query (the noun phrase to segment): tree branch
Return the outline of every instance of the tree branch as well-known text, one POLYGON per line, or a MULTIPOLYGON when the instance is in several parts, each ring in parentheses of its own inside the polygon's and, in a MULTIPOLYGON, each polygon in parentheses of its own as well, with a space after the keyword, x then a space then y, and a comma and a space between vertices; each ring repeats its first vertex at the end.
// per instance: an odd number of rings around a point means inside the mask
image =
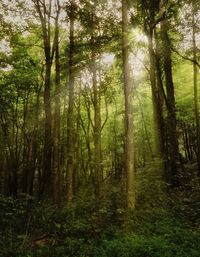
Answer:
POLYGON ((177 51, 179 50, 177 50, 172 47, 171 46, 171 50, 177 54, 182 58, 195 64, 200 68, 200 64, 196 61, 191 58, 188 57, 183 55, 182 54, 177 51))

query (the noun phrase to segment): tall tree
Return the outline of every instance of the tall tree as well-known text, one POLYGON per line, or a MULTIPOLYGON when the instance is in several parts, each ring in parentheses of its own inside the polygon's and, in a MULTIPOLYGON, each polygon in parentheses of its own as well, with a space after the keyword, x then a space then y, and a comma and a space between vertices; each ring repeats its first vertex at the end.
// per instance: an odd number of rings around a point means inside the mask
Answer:
POLYGON ((164 153, 164 129, 163 106, 162 83, 160 83, 159 71, 160 67, 159 68, 160 63, 157 64, 159 58, 158 53, 156 47, 156 41, 155 37, 156 33, 156 27, 160 20, 159 14, 159 4, 160 0, 151 1, 147 0, 143 0, 138 3, 139 8, 142 18, 142 27, 148 39, 148 49, 150 64, 149 72, 152 94, 153 113, 154 119, 154 152, 155 156, 163 158, 165 154, 164 153))
POLYGON ((49 194, 52 190, 52 186, 51 182, 52 176, 52 145, 53 147, 52 140, 52 119, 51 96, 51 72, 54 48, 51 43, 51 24, 52 4, 52 0, 48 0, 48 5, 45 0, 39 1, 41 0, 32 0, 35 6, 37 12, 39 16, 41 25, 45 57, 45 66, 44 89, 44 100, 45 120, 44 141, 43 164, 43 184, 42 193, 47 193, 49 194))
POLYGON ((196 19, 196 9, 197 11, 196 1, 193 0, 192 3, 192 34, 193 52, 193 71, 194 89, 194 102, 195 112, 196 130, 197 149, 197 157, 198 173, 200 177, 200 129, 199 112, 198 93, 198 89, 197 70, 198 72, 197 65, 197 54, 196 35, 196 26, 197 28, 196 19))
POLYGON ((169 150, 170 168, 170 172, 169 176, 170 182, 172 186, 177 186, 179 183, 178 173, 179 171, 179 167, 178 165, 180 160, 179 155, 179 148, 177 130, 176 107, 174 89, 174 87, 172 69, 172 60, 171 45, 171 41, 169 36, 170 24, 170 23, 166 16, 165 18, 161 23, 161 30, 162 50, 164 67, 165 81, 166 85, 167 107, 168 119, 167 117, 168 131, 168 146, 169 150))
POLYGON ((94 177, 95 191, 95 195, 98 202, 100 200, 99 199, 101 195, 102 172, 101 167, 101 114, 100 103, 101 99, 100 90, 98 87, 97 76, 97 55, 95 52, 95 47, 96 43, 95 36, 95 18, 94 8, 92 8, 92 14, 91 12, 92 17, 92 21, 91 40, 91 58, 92 76, 93 96, 94 116, 94 170, 95 174, 94 177))
POLYGON ((74 94, 75 76, 74 55, 74 32, 75 16, 76 6, 74 0, 70 0, 69 15, 70 28, 69 49, 68 78, 68 94, 69 92, 68 99, 69 103, 68 104, 67 128, 67 203, 70 205, 72 201, 73 197, 73 184, 74 164, 74 158, 75 142, 74 138, 75 120, 74 110, 75 100, 74 94))
POLYGON ((124 86, 125 108, 125 163, 126 179, 127 201, 127 208, 131 210, 135 209, 135 175, 134 154, 133 130, 133 100, 132 93, 133 93, 130 75, 129 56, 129 42, 128 38, 129 34, 128 9, 127 2, 126 0, 122 0, 122 47, 123 69, 123 82, 124 86))
POLYGON ((53 144, 54 148, 53 149, 53 175, 54 195, 54 201, 55 203, 59 203, 61 199, 61 183, 60 178, 61 180, 60 167, 60 150, 61 152, 60 145, 60 96, 61 92, 60 77, 60 63, 59 42, 59 16, 61 7, 60 6, 59 0, 56 1, 56 6, 55 6, 57 14, 56 13, 55 24, 55 37, 54 41, 55 53, 55 102, 54 123, 54 133, 53 144))

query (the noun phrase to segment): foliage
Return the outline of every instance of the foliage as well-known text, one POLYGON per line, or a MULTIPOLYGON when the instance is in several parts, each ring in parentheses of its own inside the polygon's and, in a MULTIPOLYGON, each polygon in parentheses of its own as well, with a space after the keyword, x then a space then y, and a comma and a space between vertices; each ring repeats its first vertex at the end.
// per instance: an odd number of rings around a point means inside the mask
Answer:
MULTIPOLYGON (((152 211, 145 212, 137 211, 134 215, 123 213, 124 219, 126 226, 124 227, 123 223, 114 224, 110 218, 111 213, 115 210, 109 210, 104 207, 95 212, 93 203, 89 204, 79 202, 69 210, 65 207, 56 208, 51 205, 43 205, 34 204, 31 199, 23 199, 15 201, 8 198, 1 197, 1 247, 0 256, 14 256, 18 257, 22 256, 26 257, 31 256, 61 256, 65 257, 70 256, 81 257, 85 256, 126 257, 158 257, 160 256, 169 257, 173 256, 178 257, 198 257, 200 249, 198 242, 200 239, 200 232, 192 228, 184 217, 180 217, 160 208, 156 208, 152 211)), ((121 214, 114 213, 119 217, 121 214)))
POLYGON ((159 190, 160 178, 154 170, 160 168, 158 163, 153 167, 146 167, 144 171, 140 171, 136 178, 140 182, 138 195, 141 199, 138 203, 137 210, 132 213, 127 212, 121 207, 116 205, 115 198, 119 196, 115 188, 101 201, 101 205, 97 208, 94 197, 87 195, 80 195, 69 209, 64 203, 59 206, 55 206, 50 202, 42 202, 38 203, 34 198, 23 195, 17 200, 1 196, 0 201, 0 206, 1 210, 0 215, 1 224, 0 245, 0 256, 33 257, 45 256, 66 257, 84 257, 88 256, 97 257, 119 257, 124 256, 129 257, 157 257, 161 256, 168 257, 198 257, 200 250, 199 242, 200 238, 199 222, 198 217, 199 210, 198 191, 198 185, 192 178, 188 179, 188 186, 193 188, 188 192, 187 187, 173 191, 169 194, 164 193, 165 189, 161 186, 159 190), (158 200, 156 195, 155 190, 162 196, 162 199, 158 200), (141 200, 145 195, 149 195, 151 199, 141 200))

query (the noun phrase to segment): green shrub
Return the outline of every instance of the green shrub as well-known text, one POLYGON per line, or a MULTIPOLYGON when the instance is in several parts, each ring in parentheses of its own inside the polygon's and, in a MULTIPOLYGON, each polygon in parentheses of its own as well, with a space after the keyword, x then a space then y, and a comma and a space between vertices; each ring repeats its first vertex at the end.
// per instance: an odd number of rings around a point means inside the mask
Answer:
POLYGON ((33 200, 26 197, 16 200, 9 198, 0 197, 0 257, 105 257, 200 257, 200 231, 196 228, 191 227, 191 223, 185 218, 165 208, 156 208, 144 210, 138 210, 133 213, 128 213, 124 210, 114 209, 109 202, 103 202, 99 209, 96 209, 93 198, 86 201, 80 199, 76 201, 70 209, 63 205, 58 208, 49 203, 38 203, 33 200), (46 235, 45 241, 39 240, 42 235, 46 235))

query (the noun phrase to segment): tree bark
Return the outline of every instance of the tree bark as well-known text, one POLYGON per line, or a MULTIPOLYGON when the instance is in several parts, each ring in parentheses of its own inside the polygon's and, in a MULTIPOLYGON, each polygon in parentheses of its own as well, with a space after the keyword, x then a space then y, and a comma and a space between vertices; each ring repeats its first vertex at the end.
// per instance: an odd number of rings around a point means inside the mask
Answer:
POLYGON ((28 180, 28 190, 27 188, 28 194, 33 195, 33 190, 34 180, 37 167, 39 170, 39 159, 38 140, 39 122, 39 117, 40 99, 40 93, 41 87, 37 93, 36 100, 34 123, 34 127, 32 135, 32 139, 31 156, 31 168, 28 180))
POLYGON ((73 184, 74 162, 74 142, 75 144, 74 135, 74 131, 75 127, 74 120, 74 86, 75 82, 74 69, 75 69, 74 64, 74 34, 75 12, 75 5, 73 0, 71 0, 70 3, 70 12, 69 16, 70 22, 70 32, 69 53, 69 82, 68 80, 69 86, 68 85, 69 95, 69 99, 68 97, 69 103, 68 107, 67 126, 67 205, 71 205, 73 197, 73 184))
MULTIPOLYGON (((93 98, 94 114, 94 161, 95 183, 95 194, 97 201, 100 199, 102 193, 101 189, 102 179, 101 158, 101 120, 100 101, 100 94, 97 83, 97 70, 95 57, 94 48, 92 45, 92 67, 93 85, 93 94, 94 100, 93 98)), ((94 44, 94 40, 93 35, 91 39, 93 46, 94 44)))
POLYGON ((129 33, 128 24, 128 13, 127 2, 126 0, 122 0, 122 47, 123 69, 123 80, 124 86, 125 108, 125 168, 126 174, 127 206, 128 209, 133 210, 135 209, 135 176, 134 153, 133 130, 133 107, 132 86, 130 76, 130 69, 128 61, 129 56, 128 43, 128 31, 129 33))
POLYGON ((175 101, 174 88, 172 70, 171 48, 171 44, 170 39, 168 33, 169 25, 167 20, 165 20, 161 22, 161 35, 163 51, 164 65, 164 71, 166 84, 167 102, 167 109, 168 115, 167 119, 168 127, 168 146, 169 150, 170 168, 169 181, 170 179, 171 186, 178 186, 179 184, 179 177, 178 179, 179 171, 179 149, 178 140, 177 129, 176 110, 175 101))
POLYGON ((154 136, 155 146, 154 153, 155 151, 155 156, 162 158, 164 157, 164 141, 163 130, 164 132, 163 125, 163 118, 162 107, 161 94, 159 84, 159 80, 158 80, 156 75, 157 75, 156 71, 157 67, 156 62, 156 56, 153 47, 153 29, 149 29, 148 36, 148 47, 150 62, 150 78, 152 93, 153 110, 154 122, 154 136))
POLYGON ((199 113, 198 94, 198 89, 197 70, 197 55, 196 36, 196 28, 195 17, 195 13, 196 5, 194 0, 193 0, 192 5, 192 33, 193 51, 193 61, 194 59, 193 66, 193 72, 194 90, 194 103, 195 113, 196 131, 197 149, 197 160, 198 174, 200 177, 200 130, 199 113))
POLYGON ((54 123, 54 134, 53 143, 54 147, 53 152, 53 189, 54 203, 59 204, 59 203, 61 199, 61 186, 60 175, 61 177, 60 170, 60 119, 60 95, 61 91, 60 80, 60 66, 59 45, 59 26, 58 22, 60 10, 59 0, 57 0, 57 5, 56 3, 57 11, 57 15, 55 21, 55 39, 54 43, 55 51, 55 102, 54 123))
POLYGON ((51 0, 49 0, 49 7, 48 11, 45 1, 33 0, 35 7, 40 19, 42 31, 44 49, 45 57, 45 67, 44 90, 44 105, 45 115, 44 138, 43 162, 42 186, 41 193, 50 194, 52 193, 52 185, 51 181, 52 177, 52 145, 53 147, 52 138, 52 121, 51 98, 51 71, 53 54, 53 50, 51 47, 51 31, 50 27, 51 5, 51 0))

